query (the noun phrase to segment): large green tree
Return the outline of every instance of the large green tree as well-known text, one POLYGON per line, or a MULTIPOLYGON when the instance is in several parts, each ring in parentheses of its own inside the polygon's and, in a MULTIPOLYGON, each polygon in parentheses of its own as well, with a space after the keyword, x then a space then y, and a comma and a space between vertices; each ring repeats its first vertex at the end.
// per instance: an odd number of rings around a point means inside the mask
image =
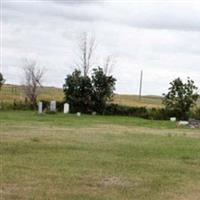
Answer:
POLYGON ((99 113, 103 113, 107 102, 112 98, 114 89, 115 89, 115 85, 116 79, 112 76, 110 76, 106 75, 102 68, 98 67, 98 68, 93 70, 92 79, 93 90, 93 94, 92 99, 94 103, 94 107, 93 110, 99 113))
POLYGON ((5 81, 5 79, 3 77, 2 73, 0 73, 0 91, 1 89, 1 88, 3 85, 5 81))
POLYGON ((67 75, 67 77, 65 80, 65 84, 63 85, 63 89, 65 96, 65 101, 69 103, 71 112, 81 112, 86 113, 90 112, 90 111, 92 107, 92 102, 91 98, 92 94, 92 85, 91 81, 89 77, 84 75, 84 76, 81 75, 81 71, 77 70, 75 70, 71 75, 67 75))
POLYGON ((169 83, 171 85, 168 90, 169 90, 167 94, 163 94, 164 96, 163 102, 166 107, 167 110, 169 110, 173 111, 174 114, 181 119, 185 119, 184 120, 188 119, 188 115, 191 108, 195 105, 199 95, 198 96, 197 90, 198 88, 194 85, 194 81, 189 78, 188 78, 186 83, 185 83, 179 78, 176 79, 169 83))
POLYGON ((70 105, 70 111, 73 112, 77 112, 90 113, 93 111, 95 111, 99 113, 103 113, 105 106, 107 101, 112 97, 115 83, 116 80, 111 76, 107 76, 103 71, 103 69, 99 67, 99 68, 93 70, 92 77, 86 76, 84 73, 82 76, 81 71, 77 70, 75 70, 72 74, 67 76, 65 80, 65 84, 63 85, 63 89, 65 96, 65 101, 69 103, 70 105))

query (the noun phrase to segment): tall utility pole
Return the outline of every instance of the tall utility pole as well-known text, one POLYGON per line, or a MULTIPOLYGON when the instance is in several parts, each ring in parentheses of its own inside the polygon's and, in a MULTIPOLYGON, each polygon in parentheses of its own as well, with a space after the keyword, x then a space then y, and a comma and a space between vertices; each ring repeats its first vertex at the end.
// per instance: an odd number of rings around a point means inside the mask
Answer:
POLYGON ((143 70, 141 70, 140 78, 140 82, 139 93, 139 100, 141 100, 142 87, 143 75, 143 70))

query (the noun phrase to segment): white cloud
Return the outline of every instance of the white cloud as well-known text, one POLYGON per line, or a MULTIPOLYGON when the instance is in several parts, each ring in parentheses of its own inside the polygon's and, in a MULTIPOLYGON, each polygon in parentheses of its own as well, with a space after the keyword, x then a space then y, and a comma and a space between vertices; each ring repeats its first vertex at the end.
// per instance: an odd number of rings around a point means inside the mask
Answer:
POLYGON ((178 76, 185 78, 189 76, 196 81, 196 84, 200 87, 200 6, 199 1, 172 1, 168 2, 160 1, 139 1, 123 3, 108 1, 93 3, 90 0, 80 4, 77 0, 75 4, 72 1, 67 3, 62 1, 3 1, 3 23, 2 36, 3 40, 1 57, 3 62, 3 71, 8 82, 20 83, 20 77, 15 75, 20 73, 21 59, 27 57, 36 59, 42 65, 46 66, 47 71, 45 84, 62 87, 65 75, 70 72, 76 58, 77 46, 77 38, 81 32, 87 31, 95 34, 98 45, 96 55, 96 65, 101 64, 103 58, 110 54, 116 56, 117 64, 113 72, 117 79, 117 93, 138 93, 139 73, 142 68, 144 71, 144 88, 143 90, 145 94, 162 94, 168 87, 168 83, 174 78, 178 76))

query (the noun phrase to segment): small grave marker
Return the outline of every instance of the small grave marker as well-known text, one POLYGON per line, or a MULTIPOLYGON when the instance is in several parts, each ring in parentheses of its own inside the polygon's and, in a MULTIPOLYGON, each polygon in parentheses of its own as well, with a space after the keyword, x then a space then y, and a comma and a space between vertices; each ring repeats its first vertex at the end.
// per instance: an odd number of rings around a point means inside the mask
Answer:
POLYGON ((65 114, 69 113, 69 105, 70 104, 66 103, 64 105, 64 112, 65 114))
POLYGON ((80 117, 81 115, 81 113, 79 112, 77 112, 77 116, 80 117))
POLYGON ((188 126, 189 124, 189 122, 187 121, 180 121, 177 123, 177 127, 184 126, 188 126))
POLYGON ((54 100, 50 102, 50 112, 56 112, 56 100, 55 102, 54 100))
POLYGON ((176 121, 176 117, 172 117, 171 116, 170 121, 175 122, 176 121))
POLYGON ((38 104, 38 113, 41 114, 42 114, 43 110, 42 106, 43 108, 43 104, 44 103, 40 102, 38 104))
POLYGON ((97 114, 96 112, 92 112, 92 114, 93 116, 97 114))

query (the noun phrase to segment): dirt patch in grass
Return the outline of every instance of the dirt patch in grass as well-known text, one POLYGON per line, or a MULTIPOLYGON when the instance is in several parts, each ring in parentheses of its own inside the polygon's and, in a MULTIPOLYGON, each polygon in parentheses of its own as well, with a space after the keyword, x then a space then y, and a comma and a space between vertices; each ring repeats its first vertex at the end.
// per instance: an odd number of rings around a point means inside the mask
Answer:
POLYGON ((115 187, 121 187, 125 188, 123 187, 128 187, 132 186, 131 182, 127 180, 123 179, 119 177, 113 176, 109 177, 106 177, 101 180, 99 184, 100 185, 106 187, 110 187, 108 186, 115 187))
POLYGON ((200 185, 197 184, 197 185, 188 186, 185 191, 184 189, 181 193, 179 191, 179 194, 175 195, 175 197, 171 199, 176 200, 200 200, 200 185))

